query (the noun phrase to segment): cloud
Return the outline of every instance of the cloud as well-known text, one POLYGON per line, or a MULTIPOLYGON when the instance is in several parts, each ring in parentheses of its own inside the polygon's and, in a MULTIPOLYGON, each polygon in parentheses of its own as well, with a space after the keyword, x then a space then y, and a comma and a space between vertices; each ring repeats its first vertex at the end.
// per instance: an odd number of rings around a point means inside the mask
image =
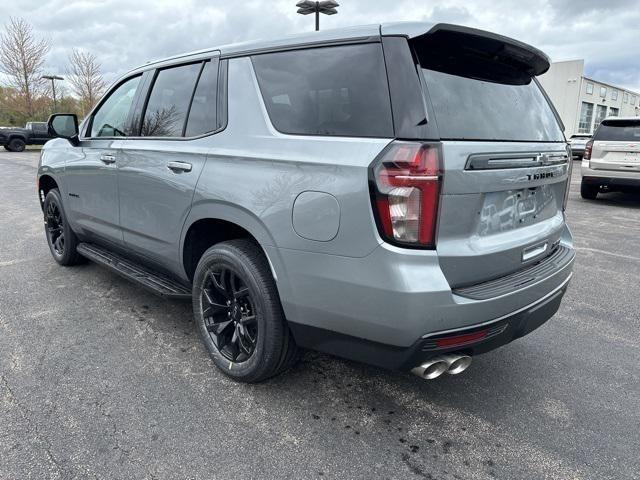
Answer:
MULTIPOLYGON (((2 0, 2 16, 21 16, 32 23, 37 34, 51 40, 52 49, 47 61, 47 69, 53 73, 64 74, 68 52, 74 47, 94 52, 101 62, 107 79, 112 80, 127 71, 150 60, 192 50, 260 38, 269 38, 313 29, 313 18, 296 14, 295 0, 246 0, 241 2, 217 0, 44 0, 2 0)), ((321 28, 404 20, 457 23, 497 32, 532 44, 546 52, 555 60, 584 58, 588 75, 607 82, 640 91, 640 28, 640 11, 637 0, 531 0, 525 3, 520 0, 455 0, 439 1, 409 0, 341 0, 338 15, 321 17, 321 28)))

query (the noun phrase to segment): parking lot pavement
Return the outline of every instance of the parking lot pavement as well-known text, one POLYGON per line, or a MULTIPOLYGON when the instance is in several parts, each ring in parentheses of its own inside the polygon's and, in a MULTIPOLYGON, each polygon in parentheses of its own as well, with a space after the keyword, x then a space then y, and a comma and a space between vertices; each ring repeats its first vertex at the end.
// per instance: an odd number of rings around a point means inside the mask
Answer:
POLYGON ((640 195, 609 194, 591 203, 579 198, 579 174, 575 170, 568 212, 578 251, 575 276, 559 313, 538 331, 496 351, 476 358, 467 373, 426 382, 409 374, 386 371, 310 352, 294 370, 267 383, 251 386, 234 383, 213 369, 192 322, 190 305, 162 300, 97 266, 61 268, 52 260, 44 239, 42 218, 35 192, 37 153, 0 154, 0 479, 266 478, 581 479, 640 479, 640 383, 639 379, 640 349, 640 195))

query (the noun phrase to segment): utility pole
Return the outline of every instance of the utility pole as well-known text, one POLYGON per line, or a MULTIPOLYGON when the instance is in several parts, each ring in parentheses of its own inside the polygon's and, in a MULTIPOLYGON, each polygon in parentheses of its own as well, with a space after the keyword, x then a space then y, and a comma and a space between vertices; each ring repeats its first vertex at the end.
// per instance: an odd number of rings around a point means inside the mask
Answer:
POLYGON ((319 32, 320 20, 320 13, 328 15, 334 15, 338 13, 337 10, 339 3, 332 0, 317 1, 305 0, 297 3, 298 10, 297 13, 304 15, 315 14, 315 30, 319 32))
POLYGON ((63 77, 52 75, 45 75, 40 78, 44 79, 51 80, 52 87, 53 101, 53 112, 54 114, 57 109, 57 100, 56 95, 55 82, 56 80, 63 81, 64 79, 63 77))

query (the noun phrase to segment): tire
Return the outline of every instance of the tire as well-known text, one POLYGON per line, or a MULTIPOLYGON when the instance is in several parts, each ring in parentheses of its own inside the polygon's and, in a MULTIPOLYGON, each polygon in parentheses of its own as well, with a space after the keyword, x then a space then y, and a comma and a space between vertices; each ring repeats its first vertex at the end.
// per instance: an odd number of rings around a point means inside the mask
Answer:
POLYGON ((3 148, 8 151, 12 151, 10 150, 8 145, 4 145, 3 148))
POLYGON ((599 185, 588 184, 583 181, 581 184, 581 197, 584 199, 595 200, 597 196, 599 191, 599 185))
POLYGON ((78 239, 67 221, 62 204, 61 197, 58 189, 51 189, 47 194, 44 204, 45 230, 48 245, 55 261, 59 264, 65 266, 70 266, 82 263, 84 259, 77 251, 78 239))
POLYGON ((25 150, 26 144, 24 140, 20 138, 14 138, 9 141, 8 148, 8 150, 12 152, 21 152, 25 150))
POLYGON ((193 311, 200 335, 215 365, 226 375, 237 381, 249 383, 259 382, 279 374, 293 366, 299 357, 299 352, 284 316, 277 289, 268 262, 259 245, 250 240, 240 239, 220 243, 208 249, 198 263, 193 282, 193 311))

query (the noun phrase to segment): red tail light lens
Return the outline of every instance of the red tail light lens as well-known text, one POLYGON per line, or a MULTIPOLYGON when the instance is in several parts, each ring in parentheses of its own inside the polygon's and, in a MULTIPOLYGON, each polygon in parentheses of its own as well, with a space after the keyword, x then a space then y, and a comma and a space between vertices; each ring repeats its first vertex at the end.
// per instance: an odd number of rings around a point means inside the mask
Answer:
POLYGON ((396 244, 426 248, 434 248, 441 177, 442 177, 440 145, 398 141, 392 143, 381 155, 372 168, 371 192, 374 210, 380 233, 387 241, 396 244))
POLYGON ((586 144, 583 156, 583 160, 590 160, 592 152, 593 144, 593 140, 589 140, 586 144))

